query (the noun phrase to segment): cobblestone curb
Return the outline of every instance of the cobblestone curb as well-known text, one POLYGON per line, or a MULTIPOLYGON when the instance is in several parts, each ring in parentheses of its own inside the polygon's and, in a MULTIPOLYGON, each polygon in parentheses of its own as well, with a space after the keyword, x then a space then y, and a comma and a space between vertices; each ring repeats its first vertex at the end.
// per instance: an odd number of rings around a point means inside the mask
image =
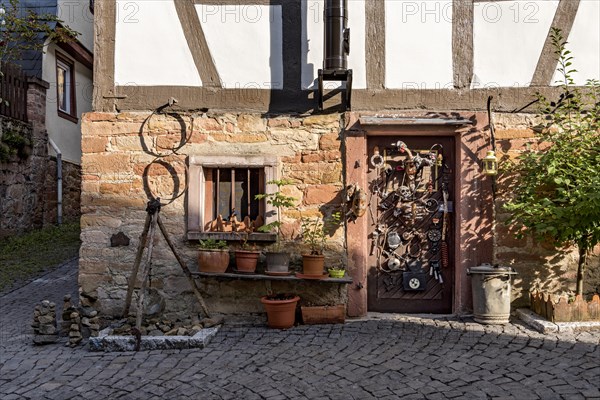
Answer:
POLYGON ((516 309, 516 316, 531 328, 541 333, 547 334, 552 333, 564 333, 587 332, 600 332, 600 322, 593 321, 577 322, 564 322, 556 323, 549 321, 538 315, 529 309, 525 308, 516 309))
MULTIPOLYGON (((211 340, 220 330, 220 326, 203 329, 193 336, 142 336, 140 344, 140 350, 161 350, 203 348, 207 346, 211 340)), ((110 329, 101 330, 99 337, 90 338, 89 343, 90 351, 121 352, 134 351, 136 346, 135 339, 133 336, 123 336, 109 335, 110 329)))

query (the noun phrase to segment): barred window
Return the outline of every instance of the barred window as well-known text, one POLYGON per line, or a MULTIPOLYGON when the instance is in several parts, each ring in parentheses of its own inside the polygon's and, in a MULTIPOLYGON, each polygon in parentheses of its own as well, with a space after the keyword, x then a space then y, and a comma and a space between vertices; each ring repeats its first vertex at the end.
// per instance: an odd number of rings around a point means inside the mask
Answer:
MULTIPOLYGON (((189 160, 190 168, 190 175, 188 191, 188 239, 201 239, 214 236, 225 238, 237 239, 233 232, 246 230, 250 224, 255 228, 273 220, 274 216, 274 209, 263 200, 256 200, 255 195, 269 191, 266 183, 277 178, 277 158, 272 156, 191 156, 189 160)), ((254 238, 258 240, 270 240, 268 234, 261 234, 253 233, 254 238)))

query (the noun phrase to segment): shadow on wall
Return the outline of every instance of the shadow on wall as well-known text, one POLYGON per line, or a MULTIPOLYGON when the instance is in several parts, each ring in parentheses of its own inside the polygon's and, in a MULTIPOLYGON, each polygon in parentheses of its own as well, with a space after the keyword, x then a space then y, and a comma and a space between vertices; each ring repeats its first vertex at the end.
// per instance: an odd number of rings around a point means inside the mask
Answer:
MULTIPOLYGON (((566 294, 570 292, 574 293, 576 287, 578 254, 577 250, 571 247, 557 248, 550 243, 544 243, 537 241, 529 235, 520 239, 516 238, 517 228, 506 223, 511 215, 502 209, 504 204, 512 198, 516 182, 516 176, 510 169, 510 165, 521 152, 525 150, 527 145, 536 143, 535 138, 526 138, 506 139, 498 142, 500 164, 505 166, 498 179, 498 195, 496 201, 496 225, 495 262, 502 265, 511 266, 519 273, 513 281, 513 306, 523 306, 529 304, 529 290, 538 290, 554 294, 566 294)), ((584 282, 584 295, 600 292, 600 246, 597 246, 588 260, 584 282)))

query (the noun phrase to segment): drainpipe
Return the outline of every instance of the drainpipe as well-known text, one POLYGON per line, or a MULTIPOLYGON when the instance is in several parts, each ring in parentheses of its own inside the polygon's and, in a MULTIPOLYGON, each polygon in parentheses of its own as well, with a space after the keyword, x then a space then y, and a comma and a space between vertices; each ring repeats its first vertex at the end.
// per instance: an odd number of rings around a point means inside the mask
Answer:
POLYGON ((326 0, 325 9, 325 21, 324 38, 325 46, 324 63, 323 70, 345 71, 347 68, 347 56, 350 52, 349 39, 349 30, 347 27, 348 20, 347 7, 347 0, 326 0))
POLYGON ((62 225, 62 201, 63 197, 62 188, 62 155, 61 151, 51 138, 49 138, 49 143, 53 149, 56 153, 57 167, 57 221, 58 225, 62 225))

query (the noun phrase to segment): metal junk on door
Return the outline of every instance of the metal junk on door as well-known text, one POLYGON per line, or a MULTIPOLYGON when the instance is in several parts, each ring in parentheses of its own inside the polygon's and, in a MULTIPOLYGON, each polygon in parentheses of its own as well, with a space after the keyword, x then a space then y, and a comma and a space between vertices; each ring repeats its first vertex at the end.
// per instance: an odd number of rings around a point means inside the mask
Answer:
MULTIPOLYGON (((405 292, 416 292, 425 291, 431 276, 439 286, 444 284, 443 269, 448 267, 449 259, 447 236, 450 228, 449 214, 452 210, 452 204, 449 200, 450 168, 446 165, 442 144, 435 144, 428 149, 410 149, 404 141, 397 140, 385 146, 375 146, 370 157, 371 168, 375 169, 375 178, 370 182, 371 196, 370 217, 374 226, 371 236, 371 256, 375 256, 377 269, 383 277, 383 291, 392 291, 400 289, 405 292)), ((379 297, 386 297, 384 293, 379 297)))

